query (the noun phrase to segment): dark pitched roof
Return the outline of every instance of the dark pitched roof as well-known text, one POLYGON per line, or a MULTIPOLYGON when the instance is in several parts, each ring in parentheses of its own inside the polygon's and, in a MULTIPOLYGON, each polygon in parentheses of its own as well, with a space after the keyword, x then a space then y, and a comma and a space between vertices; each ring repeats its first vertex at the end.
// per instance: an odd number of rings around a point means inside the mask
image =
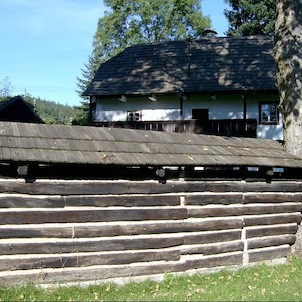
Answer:
POLYGON ((6 101, 0 102, 0 121, 12 121, 16 122, 39 123, 44 123, 42 119, 35 113, 34 109, 31 105, 24 101, 24 99, 20 96, 16 96, 6 101))
POLYGON ((285 152, 280 144, 275 141, 246 138, 225 137, 191 134, 158 132, 126 129, 57 125, 27 124, 8 122, 0 122, 0 161, 72 164, 115 165, 158 166, 206 166, 211 165, 225 166, 230 165, 284 167, 302 168, 302 159, 285 152))
POLYGON ((276 67, 272 56, 273 38, 269 36, 255 36, 253 37, 240 37, 236 38, 224 37, 205 38, 200 40, 186 41, 175 41, 145 45, 137 45, 127 48, 120 54, 101 65, 94 78, 83 95, 105 95, 103 96, 126 94, 175 93, 181 88, 188 92, 236 91, 249 90, 264 91, 276 90, 275 79, 276 67))

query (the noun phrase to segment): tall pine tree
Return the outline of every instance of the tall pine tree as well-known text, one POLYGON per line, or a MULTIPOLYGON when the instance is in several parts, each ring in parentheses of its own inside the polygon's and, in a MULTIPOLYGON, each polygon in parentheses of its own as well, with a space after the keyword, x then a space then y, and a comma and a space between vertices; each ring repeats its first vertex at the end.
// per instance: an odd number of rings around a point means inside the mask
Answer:
MULTIPOLYGON (((198 37, 205 29, 210 27, 211 23, 209 18, 202 15, 200 0, 104 0, 104 4, 109 8, 104 17, 99 19, 97 29, 93 41, 93 50, 87 62, 82 70, 82 77, 78 79, 79 94, 81 95, 93 77, 100 64, 124 50, 127 46, 142 43, 149 43, 198 37)), ((82 103, 83 114, 82 121, 87 118, 87 100, 82 103)))
POLYGON ((229 36, 241 36, 262 35, 273 34, 274 32, 276 16, 276 0, 226 0, 228 5, 229 3, 230 9, 225 10, 225 15, 229 23, 229 27, 226 34, 229 36))

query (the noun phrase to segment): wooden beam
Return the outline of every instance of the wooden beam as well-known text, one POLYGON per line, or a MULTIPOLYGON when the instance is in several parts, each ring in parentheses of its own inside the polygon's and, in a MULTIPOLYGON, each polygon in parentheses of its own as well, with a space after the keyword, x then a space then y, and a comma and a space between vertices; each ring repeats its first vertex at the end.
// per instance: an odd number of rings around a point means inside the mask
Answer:
POLYGON ((258 262, 268 260, 272 260, 280 258, 287 257, 291 254, 291 249, 290 245, 283 245, 281 246, 271 247, 253 250, 248 251, 249 258, 249 262, 253 263, 254 262, 258 262))
POLYGON ((0 255, 34 254, 61 253, 89 252, 106 251, 117 251, 136 250, 155 249, 171 247, 182 245, 185 240, 181 237, 172 237, 171 235, 163 236, 153 235, 155 236, 135 236, 120 238, 121 237, 113 238, 105 238, 84 239, 80 240, 74 239, 51 239, 46 240, 28 239, 19 240, 0 241, 0 255))
POLYGON ((260 237, 278 235, 292 234, 296 234, 296 233, 298 229, 298 225, 295 223, 291 223, 293 224, 277 225, 271 225, 251 227, 247 227, 246 230, 246 234, 247 238, 260 237))
POLYGON ((34 254, 30 255, 4 256, 0 256, 0 271, 27 270, 46 268, 54 268, 79 267, 99 265, 116 265, 155 261, 176 261, 180 260, 180 252, 176 250, 166 249, 158 249, 154 250, 138 251, 108 252, 80 253, 52 254, 40 255, 34 254))
POLYGON ((241 230, 229 230, 225 231, 223 230, 221 231, 201 232, 197 234, 192 233, 194 234, 189 233, 185 235, 184 236, 184 245, 200 244, 229 241, 238 240, 241 238, 241 230))
POLYGON ((74 232, 72 226, 68 226, 65 224, 57 225, 45 227, 44 225, 37 225, 25 226, 19 227, 13 226, 9 227, 9 225, 4 226, 0 227, 0 239, 13 238, 71 238, 74 236, 74 232))
POLYGON ((220 254, 230 252, 243 251, 244 245, 243 241, 238 240, 238 241, 225 242, 213 243, 199 244, 185 245, 180 248, 181 252, 182 255, 191 254, 202 254, 203 256, 210 255, 220 254))
POLYGON ((246 226, 267 225, 284 224, 291 223, 295 223, 299 224, 301 220, 301 213, 291 213, 289 214, 284 213, 280 214, 276 214, 256 215, 249 215, 243 216, 244 220, 246 226))
POLYGON ((114 225, 105 223, 99 224, 75 225, 74 230, 74 237, 92 237, 125 235, 146 234, 172 233, 185 232, 208 231, 218 230, 239 229, 243 227, 243 220, 238 218, 222 219, 216 218, 218 219, 206 219, 198 221, 172 221, 168 220, 163 222, 155 221, 150 222, 146 221, 144 223, 138 222, 133 222, 130 224, 115 223, 114 225))
POLYGON ((252 249, 265 247, 276 246, 287 244, 292 245, 296 240, 296 236, 294 235, 289 234, 289 235, 270 236, 266 237, 260 237, 249 239, 247 240, 248 244, 248 249, 252 249))
POLYGON ((246 215, 271 214, 279 213, 283 213, 302 212, 302 203, 284 203, 282 204, 261 204, 231 205, 211 205, 199 207, 188 207, 188 216, 196 218, 215 217, 237 216, 246 215))
POLYGON ((243 195, 241 194, 216 194, 212 193, 214 194, 187 195, 185 196, 186 200, 186 205, 199 205, 218 204, 222 205, 235 204, 241 204, 243 200, 243 195))
POLYGON ((194 258, 186 261, 189 269, 208 268, 219 267, 223 267, 233 265, 237 265, 242 264, 243 258, 243 253, 241 252, 233 252, 235 253, 230 253, 218 255, 213 255, 202 257, 198 259, 194 258))
POLYGON ((94 206, 98 207, 121 206, 126 207, 145 206, 175 206, 180 205, 180 199, 179 195, 144 195, 118 195, 114 196, 110 195, 80 195, 66 196, 65 198, 66 206, 94 206))
POLYGON ((21 270, 3 274, 0 273, 0 285, 12 285, 28 283, 41 284, 45 283, 52 284, 71 282, 77 282, 91 280, 91 281, 133 276, 150 276, 154 274, 163 274, 173 272, 184 272, 186 269, 186 263, 178 261, 176 262, 170 261, 172 262, 155 263, 157 262, 147 263, 142 263, 136 266, 126 265, 98 266, 94 266, 78 268, 43 269, 29 270, 21 270))
POLYGON ((167 208, 163 209, 159 208, 150 208, 108 209, 104 209, 72 210, 66 209, 63 211, 48 210, 30 211, 32 210, 12 211, 9 210, 0 212, 0 223, 5 225, 10 224, 30 224, 34 221, 36 224, 49 223, 67 223, 75 222, 73 223, 104 221, 131 221, 154 220, 164 220, 183 219, 187 218, 187 212, 185 208, 179 208, 167 208))
POLYGON ((248 193, 244 194, 243 203, 274 203, 293 202, 302 202, 302 195, 299 191, 298 193, 274 192, 273 193, 269 192, 264 194, 258 193, 248 193))

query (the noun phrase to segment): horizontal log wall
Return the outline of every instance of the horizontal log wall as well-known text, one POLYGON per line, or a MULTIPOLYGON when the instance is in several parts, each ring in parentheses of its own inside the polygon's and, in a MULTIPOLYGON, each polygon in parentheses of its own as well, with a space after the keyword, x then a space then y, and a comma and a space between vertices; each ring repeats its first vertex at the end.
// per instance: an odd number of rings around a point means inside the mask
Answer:
POLYGON ((184 272, 195 269, 244 265, 265 260, 271 260, 288 256, 296 239, 296 233, 301 219, 302 201, 301 182, 250 183, 246 182, 194 182, 170 181, 165 184, 151 181, 85 181, 39 180, 31 184, 17 179, 0 179, 0 282, 4 284, 28 282, 39 283, 76 282, 108 279, 112 278, 160 274, 171 272, 184 272))

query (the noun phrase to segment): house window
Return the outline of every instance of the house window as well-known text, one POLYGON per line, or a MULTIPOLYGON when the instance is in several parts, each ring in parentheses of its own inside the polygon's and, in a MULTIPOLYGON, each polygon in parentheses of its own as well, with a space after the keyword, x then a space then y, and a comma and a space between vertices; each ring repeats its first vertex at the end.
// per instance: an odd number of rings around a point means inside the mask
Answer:
POLYGON ((208 121, 209 119, 209 109, 192 109, 192 119, 195 119, 203 121, 208 121))
POLYGON ((140 111, 128 111, 127 114, 127 121, 140 121, 141 119, 141 115, 140 111))
POLYGON ((279 120, 279 115, 278 104, 276 103, 260 103, 260 113, 259 111, 260 117, 260 124, 278 124, 279 120))

